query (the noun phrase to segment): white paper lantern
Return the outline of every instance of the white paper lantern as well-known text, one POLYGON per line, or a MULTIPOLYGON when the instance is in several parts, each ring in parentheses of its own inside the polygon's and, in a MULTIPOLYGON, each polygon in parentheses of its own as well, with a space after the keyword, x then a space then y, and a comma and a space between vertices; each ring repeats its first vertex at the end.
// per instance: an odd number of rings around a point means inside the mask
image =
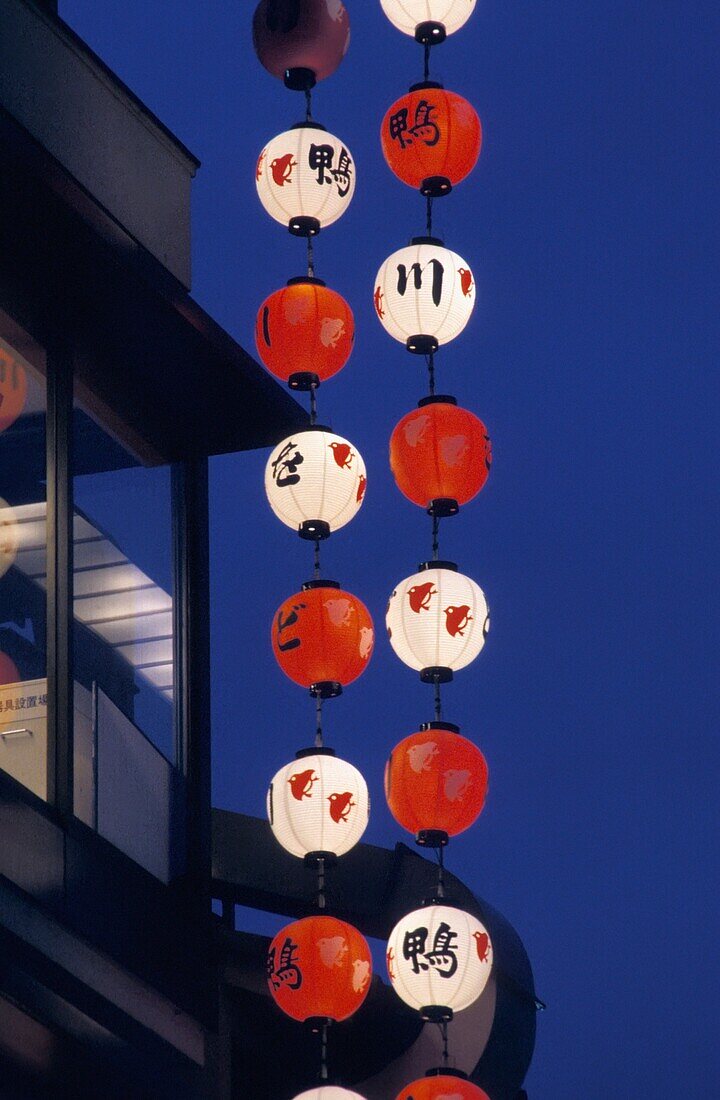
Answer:
MULTIPOLYGON (((445 34, 450 34, 462 27, 472 14, 477 0, 381 0, 382 7, 386 15, 393 25, 406 34, 415 35, 418 26, 425 23, 441 24, 445 34)), ((441 41, 444 35, 433 35, 429 41, 441 41)))
POLYGON ((403 580, 391 594, 386 617, 388 636, 396 655, 408 666, 421 672, 423 679, 433 680, 433 674, 439 674, 440 680, 453 678, 448 673, 464 668, 474 660, 483 648, 489 628, 489 609, 484 593, 472 579, 458 572, 456 566, 449 562, 426 562, 419 572, 403 580))
POLYGON ((261 153, 256 167, 256 184, 259 198, 267 212, 297 235, 310 236, 337 220, 347 209, 355 190, 355 163, 346 145, 315 122, 300 124, 272 139, 261 153))
POLYGON ((388 333, 416 353, 426 354, 458 336, 466 326, 473 310, 476 294, 473 274, 467 262, 459 255, 444 247, 443 243, 435 238, 417 237, 408 246, 393 253, 380 268, 375 282, 374 303, 379 320, 388 333))
POLYGON ((366 467, 360 454, 349 441, 325 428, 318 427, 299 432, 283 440, 271 452, 265 471, 265 489, 272 510, 281 521, 308 539, 325 537, 346 524, 356 515, 364 499, 367 483, 366 467))
POLYGON ((273 834, 281 845, 294 856, 302 858, 311 853, 329 853, 340 857, 357 844, 365 831, 369 817, 369 794, 364 778, 355 767, 327 751, 300 755, 280 770, 273 779, 267 794, 267 812, 273 834))
POLYGON ((395 991, 405 1003, 417 1010, 434 1009, 440 1011, 423 1013, 429 1018, 445 1017, 469 1007, 482 993, 490 976, 493 955, 491 941, 483 924, 472 915, 451 905, 439 903, 426 906, 403 917, 394 928, 388 941, 387 960, 388 974, 395 991))
POLYGON ((297 1096, 294 1100, 365 1100, 360 1095, 353 1091, 336 1086, 320 1086, 311 1089, 297 1096))
POLYGON ((0 578, 13 566, 17 555, 19 540, 19 527, 16 514, 6 501, 0 498, 0 578))

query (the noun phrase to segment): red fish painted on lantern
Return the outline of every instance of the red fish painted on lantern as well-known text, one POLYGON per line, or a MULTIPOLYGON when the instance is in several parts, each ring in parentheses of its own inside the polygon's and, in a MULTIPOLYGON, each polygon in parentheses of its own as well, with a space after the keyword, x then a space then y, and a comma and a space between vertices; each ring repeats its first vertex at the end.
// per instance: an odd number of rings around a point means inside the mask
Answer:
POLYGON ((297 162, 293 160, 293 153, 289 153, 273 160, 270 165, 274 182, 277 186, 281 187, 290 182, 293 168, 297 166, 297 162))
POLYGON ((481 933, 477 931, 472 934, 476 942, 476 948, 479 960, 482 962, 488 961, 490 950, 490 941, 487 933, 481 933))
POLYGON ((438 593, 432 581, 421 585, 416 585, 410 588, 407 593, 411 610, 419 615, 422 610, 429 610, 431 597, 438 593))
POLYGON ((463 605, 458 607, 450 606, 444 609, 446 620, 446 628, 448 633, 453 637, 459 636, 464 638, 464 631, 469 622, 473 620, 469 605, 463 605))
POLYGON ((349 444, 332 441, 329 445, 336 463, 340 468, 351 469, 352 462, 355 456, 349 444))
POLYGON ((356 806, 352 799, 352 792, 345 792, 343 793, 333 793, 327 798, 330 804, 329 813, 334 822, 338 823, 342 821, 348 822, 350 810, 356 806))
POLYGON ((312 798, 312 787, 319 780, 312 768, 307 770, 293 775, 287 780, 292 794, 296 800, 301 801, 305 798, 312 798))
POLYGON ((472 273, 469 269, 459 268, 458 273, 460 277, 462 294, 466 297, 471 295, 474 283, 472 273))

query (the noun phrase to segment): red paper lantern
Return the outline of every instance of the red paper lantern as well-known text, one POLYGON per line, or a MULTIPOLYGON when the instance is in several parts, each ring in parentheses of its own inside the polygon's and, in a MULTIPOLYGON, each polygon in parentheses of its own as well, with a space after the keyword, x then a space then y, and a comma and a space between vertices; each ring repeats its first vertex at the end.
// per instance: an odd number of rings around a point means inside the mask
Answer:
POLYGON ((274 937, 268 952, 268 986, 275 1001, 285 1014, 301 1022, 314 1018, 326 1018, 336 1021, 346 1020, 359 1009, 368 993, 372 976, 372 959, 367 941, 357 929, 343 921, 329 916, 311 916, 287 925, 274 937))
POLYGON ((426 1077, 416 1081, 403 1088, 399 1094, 396 1100, 490 1100, 483 1090, 464 1078, 448 1073, 441 1074, 426 1077))
POLYGON ((346 53, 350 38, 349 16, 341 0, 264 0, 260 1, 253 17, 253 37, 256 53, 263 66, 274 76, 285 80, 286 86, 300 90, 313 87, 314 83, 327 77, 335 71, 346 53))
POLYGON ((444 835, 443 839, 457 835, 471 826, 483 809, 488 787, 488 768, 484 756, 472 742, 459 734, 458 727, 446 722, 430 722, 422 726, 420 731, 404 739, 393 750, 385 767, 385 793, 389 808, 400 825, 418 838, 420 843, 431 841, 434 834, 444 835))
POLYGON ((390 465, 398 487, 407 498, 419 506, 447 515, 457 511, 458 506, 469 502, 483 487, 487 479, 492 459, 491 444, 484 423, 471 412, 458 406, 451 396, 426 397, 419 402, 418 408, 405 416, 394 429, 390 443, 390 465))
POLYGON ((0 347, 0 432, 4 431, 13 424, 23 411, 27 397, 27 377, 24 369, 8 352, 0 347))
POLYGON ((19 671, 13 660, 3 652, 0 652, 0 685, 4 685, 14 683, 19 683, 21 678, 19 671))
POLYGON ((476 164, 482 144, 482 130, 480 120, 472 105, 461 96, 445 90, 435 82, 426 82, 415 86, 389 109, 382 123, 381 139, 384 156, 390 168, 401 181, 429 195, 438 196, 446 193, 468 175, 476 164))
POLYGON ((262 304, 257 316, 255 336, 258 352, 264 364, 273 375, 286 382, 299 375, 315 375, 318 382, 327 380, 343 368, 351 354, 354 338, 354 317, 349 305, 341 295, 327 288, 323 280, 307 277, 290 279, 287 286, 271 294, 262 304))
POLYGON ((342 590, 335 581, 308 581, 301 590, 283 603, 274 617, 272 628, 272 645, 278 664, 292 681, 325 697, 337 694, 363 672, 371 656, 374 643, 373 623, 367 608, 356 596, 342 590))

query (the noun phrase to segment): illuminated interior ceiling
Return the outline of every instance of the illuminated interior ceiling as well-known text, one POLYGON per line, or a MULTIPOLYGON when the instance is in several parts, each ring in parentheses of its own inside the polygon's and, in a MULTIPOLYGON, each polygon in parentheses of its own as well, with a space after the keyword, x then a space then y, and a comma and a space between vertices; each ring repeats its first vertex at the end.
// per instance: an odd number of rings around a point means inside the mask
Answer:
MULTIPOLYGON (((76 509, 73 522, 74 584, 74 617, 103 640, 149 683, 169 701, 173 699, 173 628, 172 597, 130 561, 111 539, 76 509)), ((16 565, 25 575, 45 589, 47 581, 46 527, 46 504, 41 502, 13 507, 18 524, 16 565)))

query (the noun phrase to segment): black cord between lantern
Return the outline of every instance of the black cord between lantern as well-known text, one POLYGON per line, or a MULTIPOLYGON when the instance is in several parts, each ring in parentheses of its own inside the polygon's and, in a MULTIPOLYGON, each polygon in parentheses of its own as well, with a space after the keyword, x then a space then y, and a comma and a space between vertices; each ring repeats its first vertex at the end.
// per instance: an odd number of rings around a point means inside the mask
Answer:
POLYGON ((306 122, 312 121, 312 98, 311 89, 307 88, 305 90, 306 112, 306 122))
POLYGON ((428 372, 428 383, 430 396, 434 396, 435 392, 435 375, 434 352, 430 351, 426 357, 426 361, 428 372))
POLYGON ((313 239, 310 234, 307 238, 307 272, 309 278, 314 278, 315 276, 314 254, 313 239))
POLYGON ((317 421, 317 385, 314 383, 310 383, 310 421, 311 425, 315 425, 317 421))
POLYGON ((321 575, 320 548, 320 540, 316 539, 314 543, 314 567, 313 565, 314 579, 316 580, 320 579, 321 575))
POLYGON ((440 518, 437 514, 432 515, 432 556, 434 561, 439 561, 439 540, 440 518))
POLYGON ((321 1057, 320 1078, 321 1082, 326 1082, 328 1079, 327 1052, 328 1042, 328 1029, 330 1022, 329 1018, 324 1021, 321 1030, 321 1057))
POLYGON ((315 699, 316 707, 316 723, 315 746, 317 748, 323 748, 322 706, 323 702, 322 697, 318 692, 315 699))
POLYGON ((439 677, 435 677, 434 680, 435 690, 434 703, 435 721, 442 721, 441 689, 439 677))
POLYGON ((427 236, 432 237, 433 229, 433 222, 432 218, 433 212, 433 199, 432 195, 428 195, 426 199, 426 224, 427 236))
POLYGON ((426 41, 424 44, 424 83, 429 80, 430 59, 431 43, 426 41))
POLYGON ((437 894, 438 898, 445 898, 445 885, 444 876, 445 872, 444 859, 444 848, 442 844, 437 848, 438 858, 438 873, 437 894))
POLYGON ((323 911, 326 907, 325 886, 325 859, 321 856, 317 859, 318 875, 318 909, 323 911))
POLYGON ((450 1061, 448 1037, 448 1021, 441 1021, 438 1025, 441 1034, 443 1046, 441 1058, 443 1068, 449 1068, 450 1061))

